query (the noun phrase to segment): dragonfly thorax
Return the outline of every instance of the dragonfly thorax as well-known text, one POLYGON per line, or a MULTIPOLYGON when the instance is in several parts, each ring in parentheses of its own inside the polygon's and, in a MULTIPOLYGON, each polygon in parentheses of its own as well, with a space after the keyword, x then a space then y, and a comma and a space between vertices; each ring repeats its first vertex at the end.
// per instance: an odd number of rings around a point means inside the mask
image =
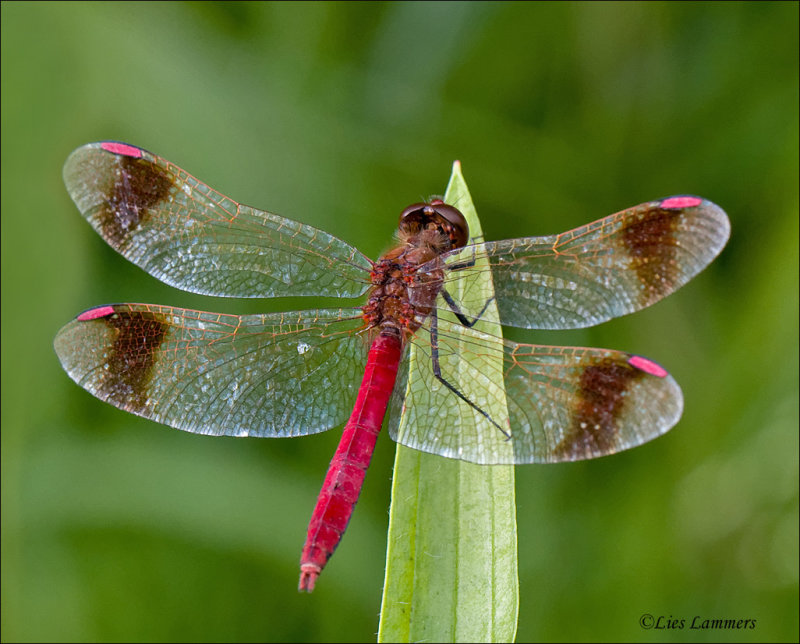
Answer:
POLYGON ((379 328, 382 333, 398 334, 405 341, 419 328, 431 312, 444 280, 442 266, 434 260, 447 251, 463 246, 468 238, 468 228, 463 216, 457 209, 438 200, 428 203, 414 204, 405 209, 401 215, 398 233, 400 243, 375 263, 371 275, 372 287, 367 304, 363 308, 365 320, 370 328, 379 328), (418 269, 423 265, 427 266, 423 272, 418 269))

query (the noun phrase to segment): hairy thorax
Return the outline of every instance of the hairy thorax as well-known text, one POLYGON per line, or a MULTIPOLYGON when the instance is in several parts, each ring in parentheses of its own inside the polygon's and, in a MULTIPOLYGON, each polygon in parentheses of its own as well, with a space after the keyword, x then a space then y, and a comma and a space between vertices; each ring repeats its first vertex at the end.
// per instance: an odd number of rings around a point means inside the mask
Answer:
POLYGON ((363 316, 368 326, 385 334, 397 334, 405 343, 431 313, 443 283, 443 271, 439 262, 434 261, 430 267, 423 271, 417 271, 420 266, 438 258, 442 252, 449 250, 449 241, 439 231, 425 230, 405 240, 401 239, 401 243, 375 262, 371 274, 372 286, 367 304, 363 308, 363 316))

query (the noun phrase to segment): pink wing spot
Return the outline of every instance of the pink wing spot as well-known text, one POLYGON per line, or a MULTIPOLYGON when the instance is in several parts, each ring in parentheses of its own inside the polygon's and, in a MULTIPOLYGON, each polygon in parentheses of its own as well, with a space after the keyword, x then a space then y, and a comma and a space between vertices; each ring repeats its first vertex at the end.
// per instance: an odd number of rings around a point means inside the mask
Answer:
POLYGON ((687 196, 681 196, 677 197, 671 197, 666 199, 661 202, 660 207, 667 209, 678 209, 698 206, 702 203, 702 199, 697 197, 687 196))
POLYGON ((669 374, 663 367, 652 361, 640 356, 633 356, 627 361, 630 365, 651 375, 661 378, 665 377, 669 374))
POLYGON ((88 321, 108 316, 116 312, 112 306, 103 306, 88 310, 78 315, 77 320, 80 321, 88 321))
POLYGON ((142 150, 134 146, 122 143, 114 142, 104 142, 100 144, 103 149, 112 153, 127 156, 138 158, 142 157, 142 150))

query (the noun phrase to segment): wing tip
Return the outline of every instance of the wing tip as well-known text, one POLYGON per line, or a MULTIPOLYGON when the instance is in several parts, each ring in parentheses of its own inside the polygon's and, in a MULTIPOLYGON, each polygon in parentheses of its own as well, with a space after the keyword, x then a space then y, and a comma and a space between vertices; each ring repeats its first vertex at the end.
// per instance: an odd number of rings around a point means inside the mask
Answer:
POLYGON ((656 362, 642 356, 636 355, 632 355, 628 360, 628 364, 639 370, 656 377, 660 378, 664 378, 669 375, 668 371, 656 362))
POLYGON ((118 155, 127 156, 135 158, 139 158, 143 157, 144 149, 123 142, 115 141, 103 141, 99 143, 99 147, 108 152, 118 155))
POLYGON ((89 321, 101 318, 106 317, 116 312, 113 306, 109 305, 105 305, 85 310, 76 317, 76 321, 89 321))
POLYGON ((658 207, 669 210, 679 210, 691 208, 698 208, 700 214, 715 221, 717 230, 721 233, 720 238, 723 240, 722 247, 727 240, 730 234, 730 221, 728 215, 720 206, 709 200, 699 196, 686 194, 688 195, 676 195, 665 198, 658 202, 658 207))

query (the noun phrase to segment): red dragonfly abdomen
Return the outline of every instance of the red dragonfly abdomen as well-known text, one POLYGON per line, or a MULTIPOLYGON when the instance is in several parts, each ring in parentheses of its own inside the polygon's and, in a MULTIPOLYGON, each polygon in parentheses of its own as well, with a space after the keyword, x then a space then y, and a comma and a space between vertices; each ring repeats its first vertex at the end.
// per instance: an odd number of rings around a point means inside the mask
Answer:
POLYGON ((337 546, 347 526, 360 493, 363 481, 373 453, 395 382, 403 347, 399 336, 391 332, 381 334, 374 340, 369 352, 364 376, 353 411, 344 428, 342 437, 330 465, 309 524, 306 541, 302 552, 299 590, 312 592, 317 577, 337 546))

